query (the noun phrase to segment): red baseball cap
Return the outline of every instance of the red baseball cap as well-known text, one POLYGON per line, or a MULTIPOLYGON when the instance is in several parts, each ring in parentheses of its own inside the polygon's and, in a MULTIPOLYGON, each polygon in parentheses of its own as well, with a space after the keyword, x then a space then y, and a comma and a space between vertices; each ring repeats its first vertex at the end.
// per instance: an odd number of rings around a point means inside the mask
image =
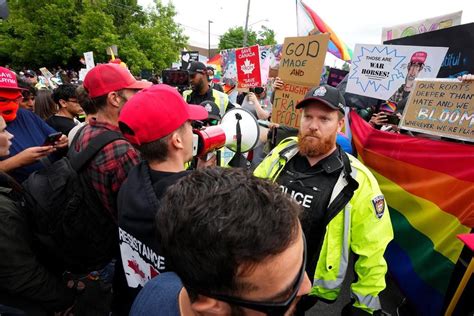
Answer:
POLYGON ((93 98, 105 95, 110 92, 125 89, 133 89, 140 90, 148 87, 152 85, 152 82, 142 81, 137 81, 133 76, 128 69, 119 65, 109 63, 96 66, 89 71, 84 79, 83 85, 88 92, 90 97, 93 98))
POLYGON ((24 89, 19 87, 17 81, 16 74, 12 71, 6 68, 2 67, 0 67, 0 89, 5 89, 17 91, 26 90, 24 89))
POLYGON ((173 87, 163 84, 155 85, 143 90, 135 95, 124 105, 120 113, 119 120, 119 125, 124 137, 133 144, 138 145, 148 143, 163 138, 176 130, 188 120, 204 120, 208 118, 208 113, 203 106, 187 104, 181 95, 173 87))
POLYGON ((415 63, 424 64, 424 61, 425 63, 427 57, 427 53, 422 51, 417 51, 419 52, 415 52, 411 57, 411 63, 415 63))

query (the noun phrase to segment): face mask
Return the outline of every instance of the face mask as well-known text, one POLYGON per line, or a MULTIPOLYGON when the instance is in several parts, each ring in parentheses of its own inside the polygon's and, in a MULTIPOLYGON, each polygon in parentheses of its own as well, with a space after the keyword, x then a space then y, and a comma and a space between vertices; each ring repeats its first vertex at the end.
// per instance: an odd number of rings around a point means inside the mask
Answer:
POLYGON ((19 103, 18 103, 14 101, 9 101, 4 103, 0 103, 0 114, 4 119, 6 122, 10 122, 16 119, 17 114, 19 107, 19 103))

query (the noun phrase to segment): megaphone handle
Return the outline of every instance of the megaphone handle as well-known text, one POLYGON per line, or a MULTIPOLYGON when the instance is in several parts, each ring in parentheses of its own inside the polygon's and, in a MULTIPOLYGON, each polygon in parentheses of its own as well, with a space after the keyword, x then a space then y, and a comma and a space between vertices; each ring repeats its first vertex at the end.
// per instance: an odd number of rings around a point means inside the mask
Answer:
POLYGON ((241 152, 241 143, 242 137, 240 123, 240 119, 238 119, 236 125, 236 141, 237 149, 236 154, 240 154, 241 152))
POLYGON ((217 150, 216 153, 216 164, 219 168, 221 165, 221 150, 217 150))

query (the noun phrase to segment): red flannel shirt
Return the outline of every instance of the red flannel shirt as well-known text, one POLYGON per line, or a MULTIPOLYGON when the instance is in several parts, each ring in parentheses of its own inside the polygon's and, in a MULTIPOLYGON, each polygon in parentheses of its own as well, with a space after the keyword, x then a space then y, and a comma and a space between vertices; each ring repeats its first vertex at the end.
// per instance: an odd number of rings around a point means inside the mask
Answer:
MULTIPOLYGON (((119 189, 126 178, 130 169, 139 162, 139 158, 138 154, 131 144, 125 140, 116 140, 105 146, 91 161, 85 171, 87 175, 87 180, 91 186, 96 190, 99 199, 102 203, 104 207, 113 217, 117 222, 117 206, 116 202, 119 189)), ((93 119, 89 123, 83 130, 74 146, 75 151, 79 151, 86 147, 91 139, 96 136, 107 130, 120 131, 118 127, 104 122, 99 122, 93 119)))

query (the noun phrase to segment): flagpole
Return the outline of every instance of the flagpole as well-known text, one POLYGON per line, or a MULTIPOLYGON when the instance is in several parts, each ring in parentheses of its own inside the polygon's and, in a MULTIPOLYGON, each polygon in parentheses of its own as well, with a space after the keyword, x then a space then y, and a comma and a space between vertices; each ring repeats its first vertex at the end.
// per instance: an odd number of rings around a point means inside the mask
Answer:
POLYGON ((299 35, 298 32, 298 23, 299 25, 298 21, 299 23, 298 18, 298 0, 295 0, 295 5, 296 21, 297 35, 299 35))

